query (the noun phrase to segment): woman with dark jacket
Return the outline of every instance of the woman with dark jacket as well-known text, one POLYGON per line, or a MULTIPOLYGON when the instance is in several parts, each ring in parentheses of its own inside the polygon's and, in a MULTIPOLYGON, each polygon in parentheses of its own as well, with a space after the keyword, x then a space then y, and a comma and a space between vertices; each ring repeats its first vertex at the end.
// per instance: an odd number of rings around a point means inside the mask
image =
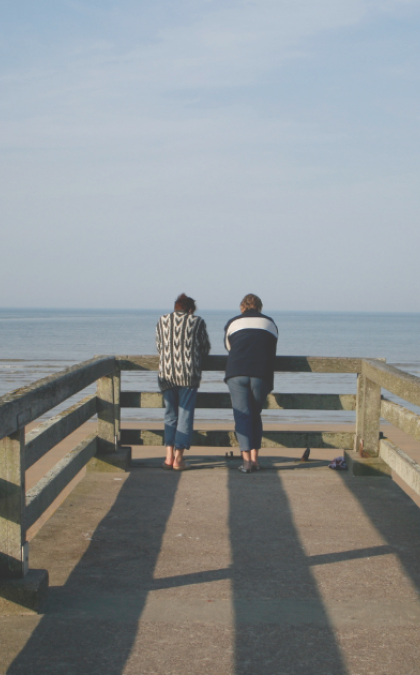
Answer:
POLYGON ((159 366, 158 383, 163 395, 165 406, 164 422, 165 420, 164 439, 166 450, 166 459, 162 466, 166 469, 184 470, 190 467, 183 459, 184 450, 190 448, 197 392, 201 379, 201 360, 210 352, 210 344, 204 320, 194 314, 196 309, 195 300, 183 294, 176 299, 173 312, 160 317, 156 330, 156 342, 159 355, 159 366))
POLYGON ((225 376, 231 395, 236 433, 243 459, 243 463, 239 470, 246 473, 259 469, 258 454, 261 447, 262 431, 261 410, 268 393, 273 390, 274 371, 278 332, 277 327, 272 318, 261 314, 262 303, 259 297, 248 293, 240 304, 241 314, 231 319, 225 327, 225 346, 229 352, 225 376))

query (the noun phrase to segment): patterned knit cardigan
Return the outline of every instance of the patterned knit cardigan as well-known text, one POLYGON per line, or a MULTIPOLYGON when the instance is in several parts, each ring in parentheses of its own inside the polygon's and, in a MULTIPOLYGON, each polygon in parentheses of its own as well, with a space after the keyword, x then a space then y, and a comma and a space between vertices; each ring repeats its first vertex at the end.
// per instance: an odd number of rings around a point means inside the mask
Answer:
POLYGON ((160 317, 156 330, 156 339, 157 349, 160 356, 158 382, 162 392, 175 386, 198 387, 201 379, 201 366, 202 358, 210 352, 210 345, 205 322, 201 317, 179 311, 175 311, 169 314, 160 317))

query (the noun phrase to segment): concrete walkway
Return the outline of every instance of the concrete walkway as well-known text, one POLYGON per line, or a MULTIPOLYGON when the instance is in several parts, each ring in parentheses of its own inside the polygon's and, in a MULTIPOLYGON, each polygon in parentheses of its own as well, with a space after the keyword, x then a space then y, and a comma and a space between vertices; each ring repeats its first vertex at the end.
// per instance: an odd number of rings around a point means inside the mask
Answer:
POLYGON ((266 460, 267 469, 245 476, 216 458, 206 461, 199 457, 192 461, 197 469, 178 474, 157 468, 135 468, 128 474, 88 474, 31 542, 31 567, 50 570, 49 604, 43 616, 0 617, 1 673, 23 675, 418 675, 420 634, 420 510, 390 478, 358 478, 329 470, 323 460, 301 465, 286 457, 266 460))

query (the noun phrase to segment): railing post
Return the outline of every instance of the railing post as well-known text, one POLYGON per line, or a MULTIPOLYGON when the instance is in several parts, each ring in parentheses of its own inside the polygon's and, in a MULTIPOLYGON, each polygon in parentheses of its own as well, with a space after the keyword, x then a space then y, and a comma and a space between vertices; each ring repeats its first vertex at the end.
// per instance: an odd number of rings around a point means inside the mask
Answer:
POLYGON ((115 373, 112 373, 97 380, 97 399, 98 421, 98 454, 115 452, 118 448, 118 432, 116 428, 116 417, 114 400, 115 392, 114 381, 115 373))
POLYGON ((362 374, 359 373, 357 383, 356 422, 355 445, 354 449, 363 457, 377 457, 379 453, 380 419, 381 401, 381 387, 362 374))
POLYGON ((25 450, 24 427, 11 435, 0 440, 0 579, 16 579, 24 577, 28 570, 27 551, 25 524, 25 450))
POLYGON ((120 419, 121 415, 120 411, 121 409, 120 405, 121 383, 121 371, 117 368, 113 376, 113 384, 114 406, 114 417, 115 437, 116 449, 120 448, 120 419))

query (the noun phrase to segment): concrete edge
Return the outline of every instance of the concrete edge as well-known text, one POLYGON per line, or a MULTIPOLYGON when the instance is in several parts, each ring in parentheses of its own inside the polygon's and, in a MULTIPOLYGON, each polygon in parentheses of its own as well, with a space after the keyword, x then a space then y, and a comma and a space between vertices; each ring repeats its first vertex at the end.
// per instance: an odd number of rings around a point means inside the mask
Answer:
POLYGON ((372 457, 362 458, 357 452, 345 450, 345 459, 352 474, 359 477, 385 477, 392 478, 392 470, 390 466, 379 457, 372 457))
POLYGON ((0 615, 17 615, 40 614, 46 602, 48 593, 49 575, 47 570, 29 570, 25 577, 18 579, 0 579, 0 615))
POLYGON ((119 451, 114 453, 102 453, 96 455, 90 459, 86 466, 88 471, 107 472, 127 472, 131 465, 131 457, 132 451, 131 447, 121 447, 119 451))

